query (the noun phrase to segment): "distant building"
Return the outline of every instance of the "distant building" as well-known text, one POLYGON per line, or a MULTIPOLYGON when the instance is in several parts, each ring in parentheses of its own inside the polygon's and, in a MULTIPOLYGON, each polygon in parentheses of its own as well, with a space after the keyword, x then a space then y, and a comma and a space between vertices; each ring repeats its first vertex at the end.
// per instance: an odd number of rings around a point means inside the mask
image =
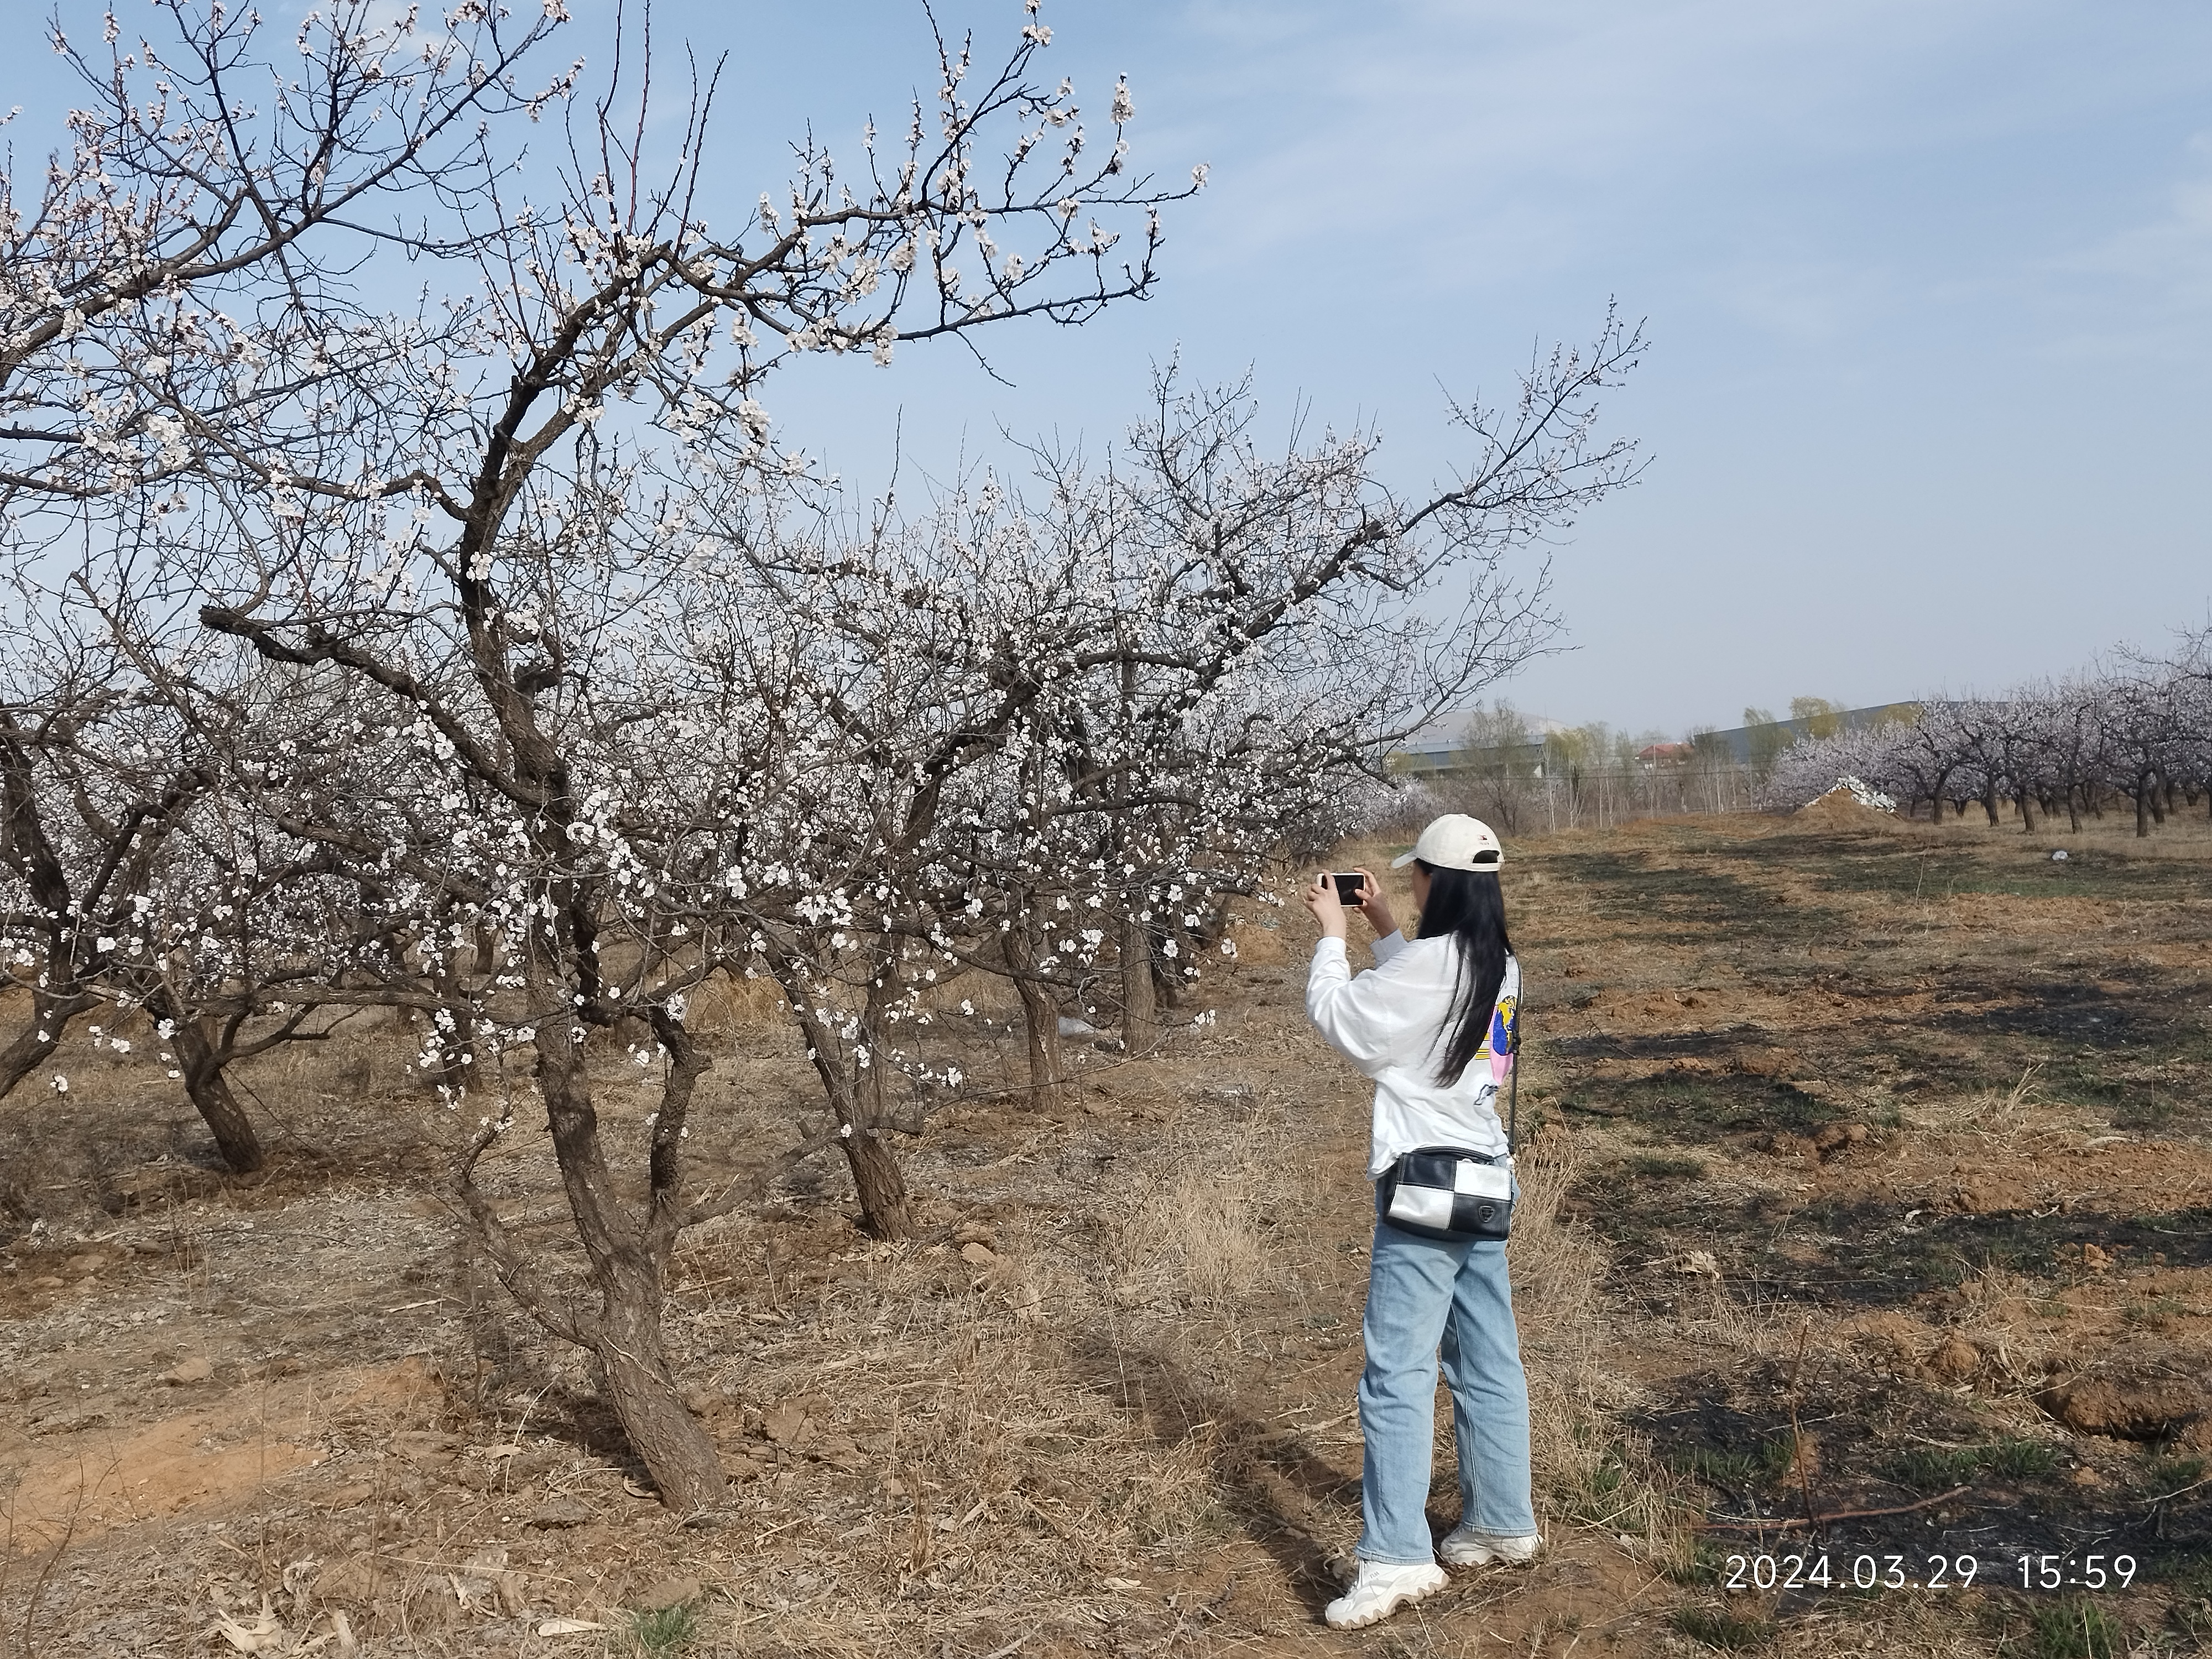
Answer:
POLYGON ((1461 711, 1444 714, 1407 736, 1389 756, 1392 769, 1416 773, 1463 770, 1471 765, 1498 766, 1519 775, 1540 777, 1543 774, 1546 736, 1571 730, 1565 723, 1538 715, 1522 714, 1518 718, 1532 738, 1528 743, 1503 746, 1485 744, 1469 728, 1481 718, 1477 712, 1461 711))
POLYGON ((1636 757, 1638 762, 1648 769, 1656 767, 1686 763, 1696 754, 1696 745, 1689 741, 1649 744, 1638 750, 1636 757))
MULTIPOLYGON (((1775 721, 1771 726, 1744 726, 1693 733, 1692 746, 1701 750, 1717 750, 1738 764, 1751 762, 1754 752, 1754 735, 1764 741, 1760 745, 1769 756, 1812 734, 1810 720, 1787 718, 1775 721)), ((1852 732, 1910 719, 1926 703, 1902 702, 1841 711, 1834 718, 1839 720, 1842 732, 1852 732)))

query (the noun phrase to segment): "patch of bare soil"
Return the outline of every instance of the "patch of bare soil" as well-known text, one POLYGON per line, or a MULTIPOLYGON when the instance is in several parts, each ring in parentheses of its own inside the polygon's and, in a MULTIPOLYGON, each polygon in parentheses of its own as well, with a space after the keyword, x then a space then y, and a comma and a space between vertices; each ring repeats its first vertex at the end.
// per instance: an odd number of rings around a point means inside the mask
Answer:
POLYGON ((2108 833, 2060 837, 2070 857, 2051 861, 2050 838, 1881 822, 1723 841, 1681 825, 1532 860, 1555 879, 1527 955, 1533 981, 1567 980, 1530 1070, 1547 1107, 1574 1125, 1583 1169, 1566 1209, 1605 1235, 1638 1376, 1658 1404, 1631 1417, 1702 1510, 1697 1574, 1675 1615, 1681 1633, 1790 1651, 2025 1652, 2198 1652, 2212 1632, 2212 1152, 2203 1108, 2212 1080, 2211 844, 2197 826, 2174 825, 2154 850, 2108 833), (1976 1588, 1861 1592, 1843 1583, 1729 1594, 1729 1557, 1786 1549, 1835 1566, 1898 1556, 1920 1587, 1936 1556, 1977 1558, 1976 1588), (2121 1554, 2134 1571, 2124 1591, 2111 1571, 2121 1554), (1940 1605, 1942 1634, 1912 1622, 1940 1605))
MULTIPOLYGON (((1389 1654, 2187 1652, 2209 1624, 2204 1382, 2212 1358, 2212 994, 2207 854, 2084 835, 2059 866, 2033 842, 1958 827, 1660 822, 1517 846, 1511 904, 1531 1000, 1516 1269, 1549 1551, 1533 1571, 1478 1572, 1377 1632, 1339 1638, 1317 1621, 1358 1529, 1357 1336, 1371 1211, 1362 1175, 1366 1092, 1304 1024, 1304 915, 1245 906, 1237 957, 1180 1012, 1216 1011, 1142 1059, 1085 1048, 1065 1102, 1031 1108, 1011 1000, 944 1018, 971 1092, 903 1146, 924 1233, 897 1246, 859 1233, 842 1165, 802 1164, 763 1206, 688 1237, 670 1296, 671 1346, 736 1484, 718 1525, 680 1528, 653 1498, 578 1358, 520 1319, 456 1239, 439 1177, 460 1129, 404 1072, 404 1032, 371 1032, 247 1070, 280 1154, 265 1178, 212 1171, 191 1120, 137 1073, 73 1054, 68 1117, 44 1101, 0 1108, 0 1656, 260 1652, 538 1654, 669 1651, 811 1655, 1389 1654), (2021 1555, 2134 1559, 2127 1589, 2020 1590, 2021 1555), (1920 1583, 1934 1554, 1978 1558, 1971 1589, 1851 1589, 1851 1563, 1898 1556, 1920 1583), (1775 1590, 1729 1558, 1826 1553, 1831 1583, 1775 1590)), ((757 998, 703 998, 717 1035, 692 1133, 702 1182, 750 1169, 801 1138, 805 1061, 757 998)), ((554 1243, 566 1224, 542 1128, 505 1141, 483 1172, 507 1215, 554 1243)), ((617 1047, 603 1073, 607 1133, 634 1152, 648 1106, 617 1047)), ((1439 1438, 1434 1524, 1455 1520, 1449 1428, 1439 1438)))

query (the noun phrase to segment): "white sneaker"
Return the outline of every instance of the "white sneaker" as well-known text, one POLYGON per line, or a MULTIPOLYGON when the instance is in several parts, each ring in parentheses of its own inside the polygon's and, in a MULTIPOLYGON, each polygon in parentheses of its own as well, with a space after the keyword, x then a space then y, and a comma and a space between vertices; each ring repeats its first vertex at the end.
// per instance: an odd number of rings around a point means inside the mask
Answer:
POLYGON ((1372 1625, 1448 1586, 1449 1576, 1435 1564, 1395 1565, 1359 1561, 1354 1580, 1344 1595, 1329 1603, 1324 1613, 1325 1622, 1334 1629, 1353 1629, 1372 1625))
POLYGON ((1470 1568, 1498 1564, 1519 1565, 1528 1563, 1539 1553, 1543 1541, 1540 1534, 1515 1538, 1504 1538, 1478 1532, 1463 1524, 1445 1537, 1437 1547, 1441 1561, 1452 1567, 1470 1568))

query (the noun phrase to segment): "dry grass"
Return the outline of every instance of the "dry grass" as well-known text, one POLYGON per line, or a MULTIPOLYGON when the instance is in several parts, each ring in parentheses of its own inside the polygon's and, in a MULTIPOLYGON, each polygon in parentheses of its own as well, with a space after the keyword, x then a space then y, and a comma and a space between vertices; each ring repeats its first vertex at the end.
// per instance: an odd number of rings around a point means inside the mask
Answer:
POLYGON ((702 1029, 718 1032, 746 1033, 782 1030, 787 1024, 787 1005, 780 988, 773 979, 763 975, 750 978, 718 975, 699 987, 691 995, 690 1016, 702 1029))
POLYGON ((1588 1229, 1562 1224, 1558 1211, 1578 1170, 1573 1139, 1556 1128, 1537 1139, 1517 1160, 1521 1196, 1516 1206, 1511 1246, 1517 1321, 1530 1388, 1532 1458, 1540 1492, 1553 1516, 1631 1540, 1647 1559, 1669 1559, 1681 1550, 1683 1513, 1651 1465, 1640 1437, 1621 1427, 1620 1415, 1642 1393, 1621 1370, 1604 1291, 1605 1254, 1588 1229))
POLYGON ((1270 1263, 1260 1223, 1264 1206, 1271 1198, 1279 1203, 1291 1175, 1280 1158, 1257 1158, 1249 1137, 1230 1146, 1193 1145, 1187 1149, 1188 1160, 1158 1188, 1146 1193, 1116 1227, 1113 1256, 1122 1272, 1119 1287, 1123 1296, 1165 1296, 1200 1319, 1235 1324, 1241 1300, 1259 1281, 1270 1263))

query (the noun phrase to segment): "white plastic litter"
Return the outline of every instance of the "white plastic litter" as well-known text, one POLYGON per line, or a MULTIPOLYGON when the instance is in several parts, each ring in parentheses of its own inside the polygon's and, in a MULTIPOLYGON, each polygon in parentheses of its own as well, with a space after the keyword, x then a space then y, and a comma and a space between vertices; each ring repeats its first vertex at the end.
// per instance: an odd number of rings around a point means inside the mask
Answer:
POLYGON ((1847 775, 1838 779, 1834 787, 1847 790, 1856 803, 1864 807, 1887 813, 1895 813, 1896 803, 1893 798, 1875 789, 1856 776, 1847 775))

